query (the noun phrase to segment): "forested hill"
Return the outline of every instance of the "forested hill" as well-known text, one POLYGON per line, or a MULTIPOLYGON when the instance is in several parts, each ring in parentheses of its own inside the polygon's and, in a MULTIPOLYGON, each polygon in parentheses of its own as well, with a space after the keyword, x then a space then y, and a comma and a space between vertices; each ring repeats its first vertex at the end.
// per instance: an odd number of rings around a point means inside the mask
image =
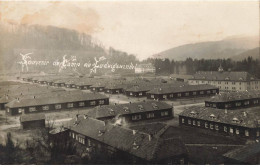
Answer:
POLYGON ((218 41, 209 41, 191 44, 188 44, 172 48, 154 55, 153 58, 169 58, 170 60, 183 61, 187 59, 187 58, 200 59, 218 59, 229 58, 235 55, 238 55, 246 51, 254 48, 259 47, 259 37, 257 36, 247 36, 243 37, 232 37, 218 41))
MULTIPOLYGON (((0 72, 17 72, 21 71, 21 66, 17 62, 21 61, 22 57, 20 54, 30 53, 31 60, 36 61, 49 61, 50 63, 46 66, 40 66, 30 65, 29 71, 57 72, 59 68, 53 68, 52 61, 62 61, 64 55, 68 55, 65 57, 70 60, 71 56, 76 56, 76 61, 82 63, 89 62, 94 63, 94 57, 98 58, 105 55, 106 59, 105 62, 123 64, 127 64, 131 62, 135 64, 136 60, 135 56, 127 53, 110 48, 109 50, 105 50, 105 49, 102 45, 102 43, 95 40, 89 35, 72 30, 67 29, 48 26, 30 25, 32 26, 22 25, 18 25, 4 24, 0 23, 0 61, 1 59, 0 68, 0 72)), ((77 69, 80 73, 89 73, 89 68, 83 68, 82 66, 77 69)), ((68 68, 65 70, 69 71, 68 68)))

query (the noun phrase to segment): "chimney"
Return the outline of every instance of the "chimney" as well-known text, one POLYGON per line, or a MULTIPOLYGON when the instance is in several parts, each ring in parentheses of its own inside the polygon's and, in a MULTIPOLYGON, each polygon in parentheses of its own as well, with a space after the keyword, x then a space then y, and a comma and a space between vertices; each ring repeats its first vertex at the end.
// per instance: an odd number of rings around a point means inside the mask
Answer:
POLYGON ((136 130, 133 130, 133 135, 137 134, 136 133, 136 130))
POLYGON ((151 141, 152 137, 150 134, 148 135, 149 141, 151 141))
POLYGON ((76 114, 76 121, 75 119, 76 123, 78 120, 78 116, 80 115, 76 114))

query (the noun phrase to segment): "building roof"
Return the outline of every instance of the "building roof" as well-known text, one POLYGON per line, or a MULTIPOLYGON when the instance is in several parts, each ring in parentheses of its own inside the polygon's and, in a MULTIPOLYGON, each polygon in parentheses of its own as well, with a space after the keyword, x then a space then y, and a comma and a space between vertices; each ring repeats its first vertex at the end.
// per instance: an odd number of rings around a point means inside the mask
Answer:
POLYGON ((215 71, 198 71, 200 72, 196 72, 191 79, 192 80, 203 80, 220 81, 249 81, 260 80, 255 77, 247 72, 243 72, 227 71, 223 72, 215 71))
POLYGON ((163 94, 178 93, 182 92, 199 91, 215 89, 219 89, 217 87, 210 85, 204 84, 206 85, 184 85, 172 87, 158 87, 153 89, 146 93, 153 94, 163 94))
POLYGON ((172 106, 167 104, 167 103, 155 101, 148 101, 144 102, 139 102, 126 104, 110 105, 106 105, 99 107, 97 107, 87 113, 88 115, 94 118, 113 117, 119 115, 123 115, 136 113, 140 113, 158 110, 168 109, 172 108, 172 106))
POLYGON ((24 114, 20 116, 20 121, 23 122, 32 121, 41 120, 45 120, 45 115, 40 113, 38 114, 24 114))
POLYGON ((260 125, 260 112, 259 114, 260 107, 255 107, 244 109, 227 110, 205 107, 191 106, 183 111, 183 112, 178 115, 197 119, 198 119, 227 124, 251 128, 258 128, 260 125))
POLYGON ((62 92, 61 94, 57 94, 50 97, 44 97, 32 99, 26 99, 14 100, 6 104, 6 107, 12 108, 23 107, 27 107, 41 105, 45 105, 62 103, 75 102, 92 100, 96 100, 108 98, 104 95, 96 93, 88 93, 78 90, 76 91, 70 91, 62 92))
POLYGON ((123 151, 127 152, 137 157, 150 161, 155 160, 157 161, 166 158, 180 155, 185 153, 186 151, 185 147, 179 139, 171 139, 165 140, 156 137, 152 137, 145 133, 137 131, 137 132, 127 128, 114 125, 98 120, 91 118, 84 118, 79 115, 78 120, 75 125, 75 118, 71 122, 71 126, 69 129, 78 133, 86 136, 123 151))
POLYGON ((227 102, 241 100, 252 99, 256 98, 260 98, 260 91, 242 91, 238 92, 228 92, 220 93, 212 97, 207 101, 209 102, 227 102))
POLYGON ((239 162, 241 162, 248 163, 246 162, 254 157, 259 157, 260 151, 260 143, 258 142, 259 143, 255 143, 253 144, 247 145, 243 147, 232 150, 228 152, 223 155, 224 157, 229 158, 235 160, 239 162))

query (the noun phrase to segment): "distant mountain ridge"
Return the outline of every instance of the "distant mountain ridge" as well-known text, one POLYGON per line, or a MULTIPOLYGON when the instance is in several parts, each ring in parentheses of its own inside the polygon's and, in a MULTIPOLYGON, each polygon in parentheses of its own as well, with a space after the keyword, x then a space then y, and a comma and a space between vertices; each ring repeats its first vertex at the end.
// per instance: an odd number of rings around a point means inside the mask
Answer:
POLYGON ((249 57, 250 56, 254 59, 259 59, 260 61, 260 47, 256 47, 258 48, 254 48, 246 51, 237 55, 233 55, 235 56, 230 57, 231 59, 237 61, 242 60, 249 57))
POLYGON ((212 41, 196 43, 192 44, 188 44, 172 48, 154 55, 153 54, 153 58, 166 58, 173 59, 177 61, 181 61, 187 59, 185 58, 202 59, 216 59, 229 58, 235 55, 238 55, 246 51, 254 48, 259 47, 259 38, 256 36, 252 36, 248 37, 236 37, 228 38, 218 41, 212 41))

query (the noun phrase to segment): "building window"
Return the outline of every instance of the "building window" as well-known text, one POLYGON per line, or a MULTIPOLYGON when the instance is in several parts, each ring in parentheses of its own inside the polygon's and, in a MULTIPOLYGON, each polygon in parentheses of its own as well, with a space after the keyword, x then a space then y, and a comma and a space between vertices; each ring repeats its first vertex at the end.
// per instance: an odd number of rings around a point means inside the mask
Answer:
POLYGON ((130 91, 130 95, 133 95, 132 91, 131 93, 130 91))
POLYGON ((61 109, 61 104, 56 104, 55 107, 55 109, 61 109))
POLYGON ((69 108, 73 108, 73 103, 68 103, 67 106, 69 108))
POLYGON ((90 105, 96 105, 96 101, 90 101, 90 105))
POLYGON ((99 100, 99 105, 101 105, 105 104, 105 101, 103 100, 99 100))
POLYGON ((36 111, 36 107, 29 107, 29 112, 33 112, 36 111))
POLYGON ((219 130, 219 127, 216 123, 215 128, 215 130, 219 130))
POLYGON ((9 107, 8 109, 7 107, 7 113, 11 112, 10 111, 9 107))
POLYGON ((196 125, 196 121, 194 119, 193 121, 193 125, 196 125))
POLYGON ((182 119, 182 123, 185 123, 185 119, 183 117, 182 119))
POLYGON ((45 105, 47 106, 43 106, 42 109, 42 110, 46 110, 44 111, 49 110, 49 106, 45 105))
POLYGON ((88 139, 88 146, 91 146, 91 141, 92 140, 88 139))
POLYGON ((230 127, 230 133, 234 134, 233 133, 233 129, 234 128, 230 127))
POLYGON ((81 107, 85 106, 85 102, 79 102, 79 106, 81 107))
POLYGON ((213 102, 212 107, 216 108, 216 103, 214 103, 213 102))
POLYGON ((200 121, 197 121, 197 126, 200 126, 200 121))
POLYGON ((207 94, 210 94, 211 92, 212 91, 207 91, 207 94))
POLYGON ((72 133, 72 137, 74 140, 75 136, 75 135, 76 134, 72 133))
POLYGON ((212 93, 216 93, 216 90, 212 90, 212 93))
POLYGON ((18 113, 24 113, 25 109, 24 111, 24 108, 19 108, 18 111, 18 113))
POLYGON ((259 131, 256 131, 256 136, 259 137, 259 131))
POLYGON ((140 114, 138 115, 134 115, 132 116, 132 120, 140 120, 141 119, 141 115, 140 114))
POLYGON ((236 129, 236 133, 238 136, 239 132, 239 129, 237 127, 236 129))
POLYGON ((103 88, 99 88, 100 91, 103 91, 103 88))
POLYGON ((140 91, 139 96, 142 96, 142 92, 141 93, 140 91))
POLYGON ((249 136, 249 131, 247 130, 245 130, 245 136, 249 136))
POLYGON ((165 112, 161 112, 161 116, 168 116, 168 111, 163 111, 165 112))
POLYGON ((249 101, 245 101, 244 104, 245 105, 249 105, 249 101))
POLYGON ((151 98, 154 98, 154 95, 151 95, 151 98))
POLYGON ((230 108, 231 106, 231 104, 225 104, 225 108, 230 108))
POLYGON ((204 94, 204 91, 200 91, 200 94, 204 94))
POLYGON ((193 95, 197 95, 197 92, 193 92, 193 95))
POLYGON ((212 124, 210 124, 210 129, 214 129, 214 125, 212 124))
POLYGON ((145 116, 148 118, 154 118, 154 113, 149 113, 145 116))
POLYGON ((241 106, 241 102, 236 102, 236 106, 238 107, 241 106))
POLYGON ((227 132, 227 128, 228 127, 224 126, 224 132, 227 132))
POLYGON ((186 91, 185 96, 189 96, 189 92, 187 92, 186 91))
POLYGON ((208 107, 211 105, 209 103, 205 103, 205 106, 208 107))
POLYGON ((252 101, 255 103, 253 104, 258 104, 260 102, 257 100, 252 101))
POLYGON ((180 97, 181 97, 181 93, 178 93, 177 96, 180 97))
POLYGON ((188 124, 191 125, 191 121, 192 120, 188 119, 188 124))
POLYGON ((173 98, 173 94, 168 95, 171 97, 169 98, 173 98))
POLYGON ((95 88, 93 88, 91 89, 95 91, 95 88))
POLYGON ((208 124, 209 123, 205 122, 205 128, 208 128, 208 124))
POLYGON ((235 85, 235 82, 232 82, 232 85, 235 85))
POLYGON ((167 97, 167 95, 163 95, 163 98, 166 99, 167 97))

